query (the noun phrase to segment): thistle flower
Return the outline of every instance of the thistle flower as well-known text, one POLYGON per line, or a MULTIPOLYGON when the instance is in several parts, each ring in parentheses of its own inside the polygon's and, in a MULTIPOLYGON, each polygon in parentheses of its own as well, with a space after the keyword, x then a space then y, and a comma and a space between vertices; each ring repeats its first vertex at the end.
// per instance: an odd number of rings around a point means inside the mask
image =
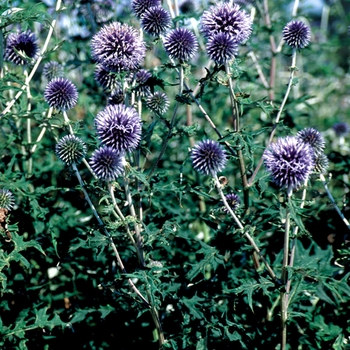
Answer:
POLYGON ((45 64, 43 68, 43 75, 48 79, 46 80, 50 81, 54 78, 59 77, 63 77, 64 75, 64 73, 63 66, 59 63, 55 61, 50 61, 45 64))
POLYGON ((95 125, 97 133, 99 139, 104 145, 112 147, 119 152, 129 152, 137 148, 141 139, 141 120, 137 112, 134 108, 127 107, 124 105, 118 104, 120 105, 109 105, 102 111, 98 113, 95 119, 95 125))
MULTIPOLYGON (((239 197, 237 194, 233 193, 228 193, 230 194, 225 195, 225 198, 227 202, 232 210, 233 211, 235 211, 239 207, 241 202, 239 197)), ((224 205, 223 210, 223 211, 227 213, 228 211, 228 210, 224 205)))
POLYGON ((302 143, 295 137, 288 136, 284 138, 278 138, 277 142, 270 145, 263 155, 264 163, 272 178, 272 181, 278 186, 282 188, 287 188, 289 191, 303 184, 309 177, 314 168, 314 153, 312 149, 308 144, 302 143))
POLYGON ((142 62, 145 56, 146 48, 144 43, 141 39, 137 30, 126 24, 122 24, 118 22, 114 22, 104 26, 98 33, 96 33, 93 37, 91 42, 92 56, 95 61, 103 65, 106 70, 115 72, 128 71, 132 71, 138 68, 142 62))
POLYGON ((122 89, 118 88, 114 90, 113 90, 109 96, 108 98, 107 105, 114 105, 123 104, 124 102, 124 94, 122 89))
POLYGON ((212 140, 204 140, 195 145, 191 152, 191 157, 194 169, 202 174, 211 175, 216 175, 216 173, 223 170, 225 166, 227 161, 226 154, 224 150, 221 145, 217 142, 212 140))
POLYGON ((111 147, 106 147, 102 146, 93 153, 89 163, 96 176, 101 180, 112 181, 116 179, 123 171, 124 166, 123 165, 123 158, 118 151, 111 147))
POLYGON ((162 92, 156 92, 153 94, 149 95, 146 101, 146 103, 147 107, 157 114, 161 115, 165 114, 168 109, 170 104, 168 98, 166 94, 162 92))
POLYGON ((186 0, 182 2, 179 7, 180 12, 184 14, 190 14, 195 13, 196 9, 196 8, 195 4, 193 0, 186 0))
POLYGON ((170 13, 166 10, 160 6, 151 7, 144 12, 141 18, 141 25, 143 29, 147 34, 158 37, 171 27, 172 21, 170 13))
POLYGON ((326 173, 327 169, 328 169, 329 165, 328 157, 323 153, 318 155, 317 155, 314 161, 315 161, 315 164, 314 171, 321 174, 326 173))
POLYGON ((206 48, 208 55, 215 63, 219 64, 223 64, 233 59, 237 53, 238 48, 238 44, 234 38, 230 35, 226 33, 219 33, 209 38, 206 48))
POLYGON ((148 71, 144 69, 140 69, 135 75, 136 90, 139 96, 145 96, 150 94, 151 92, 150 88, 147 84, 148 80, 152 77, 152 74, 148 71))
POLYGON ((201 30, 204 36, 208 38, 219 33, 227 33, 239 44, 245 41, 250 37, 252 30, 252 25, 250 16, 243 10, 241 10, 239 5, 227 3, 219 3, 219 4, 212 6, 208 10, 204 12, 201 18, 201 30))
POLYGON ((6 47, 4 54, 4 59, 13 63, 17 65, 24 65, 28 63, 30 59, 36 58, 39 50, 35 34, 28 30, 29 31, 18 33, 10 33, 7 38, 6 47))
POLYGON ((319 155, 323 153, 325 148, 325 140, 323 136, 322 136, 320 132, 313 128, 305 128, 297 133, 296 137, 302 142, 306 143, 306 144, 310 145, 315 153, 315 156, 319 155))
POLYGON ((78 98, 78 92, 76 86, 69 80, 65 78, 58 77, 50 81, 47 85, 44 93, 44 97, 49 106, 55 108, 59 110, 68 110, 72 108, 76 105, 78 98))
POLYGON ((177 59, 182 62, 187 61, 194 57, 197 51, 198 47, 198 43, 195 35, 191 31, 186 28, 177 28, 172 30, 165 36, 164 41, 164 46, 165 50, 169 56, 173 59, 177 59))
POLYGON ((337 136, 342 137, 346 136, 350 131, 350 126, 346 123, 344 122, 340 122, 333 125, 333 129, 335 132, 337 136))
POLYGON ((116 75, 108 70, 106 70, 102 64, 98 64, 96 67, 94 74, 94 77, 98 84, 105 89, 109 90, 120 89, 121 85, 116 76, 116 75))
POLYGON ((301 21, 291 21, 284 27, 283 32, 283 39, 290 47, 300 49, 305 48, 310 43, 311 37, 311 31, 308 25, 307 25, 301 21))
POLYGON ((4 189, 0 189, 0 207, 1 209, 5 209, 9 211, 12 210, 15 204, 13 193, 8 190, 4 189))
POLYGON ((72 165, 73 163, 78 164, 82 161, 86 154, 86 150, 87 148, 84 142, 79 138, 74 135, 67 135, 62 138, 59 141, 56 145, 55 151, 58 158, 68 166, 72 165))
POLYGON ((161 0, 132 0, 131 5, 133 11, 138 18, 141 18, 145 11, 152 7, 162 6, 161 5, 161 0))

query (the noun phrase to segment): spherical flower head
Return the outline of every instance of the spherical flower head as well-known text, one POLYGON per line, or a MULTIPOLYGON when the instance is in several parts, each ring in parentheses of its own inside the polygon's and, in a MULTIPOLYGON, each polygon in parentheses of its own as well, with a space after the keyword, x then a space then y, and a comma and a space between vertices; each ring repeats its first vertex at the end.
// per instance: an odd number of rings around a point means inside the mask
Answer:
POLYGON ((166 94, 162 92, 156 92, 153 94, 149 95, 146 101, 146 103, 147 107, 157 114, 162 115, 166 113, 169 107, 170 103, 168 98, 166 94))
POLYGON ((206 46, 207 54, 215 63, 220 64, 224 64, 229 61, 233 60, 238 50, 238 44, 235 38, 230 35, 226 33, 219 33, 210 37, 206 46))
POLYGON ((223 170, 226 164, 227 160, 226 154, 224 150, 221 145, 217 142, 212 140, 204 140, 195 145, 191 152, 191 157, 194 169, 202 174, 215 176, 219 172, 223 170))
POLYGON ((122 89, 118 88, 114 90, 113 90, 109 96, 108 97, 107 105, 113 105, 124 104, 124 94, 122 89))
POLYGON ((306 128, 304 129, 299 131, 296 136, 300 141, 305 143, 311 146, 316 156, 317 155, 321 154, 324 152, 325 146, 325 140, 323 136, 322 136, 320 132, 313 128, 306 128))
POLYGON ((112 147, 119 152, 129 152, 137 148, 141 139, 142 126, 141 125, 141 120, 136 110, 121 104, 116 105, 108 105, 104 110, 97 114, 95 121, 95 125, 97 133, 99 139, 104 145, 112 147))
POLYGON ((44 97, 49 106, 56 109, 64 111, 73 108, 76 104, 78 100, 78 92, 76 86, 69 80, 65 78, 58 77, 50 81, 47 85, 44 93, 44 97))
POLYGON ((293 48, 300 49, 305 48, 310 43, 311 37, 311 31, 308 25, 301 21, 291 21, 284 27, 283 32, 283 39, 289 46, 293 48))
POLYGON ((4 189, 0 189, 0 207, 1 209, 5 209, 9 211, 13 209, 15 203, 14 198, 14 197, 11 191, 4 189))
POLYGON ((170 13, 166 10, 160 6, 155 6, 157 7, 152 7, 146 10, 143 14, 141 18, 141 25, 144 31, 148 34, 153 36, 158 37, 171 27, 172 21, 170 13))
POLYGON ((335 132, 337 136, 342 137, 346 136, 350 131, 350 126, 346 123, 344 122, 340 122, 333 125, 333 129, 335 132))
MULTIPOLYGON (((232 210, 233 211, 235 211, 239 207, 241 202, 239 197, 237 194, 233 193, 230 193, 226 195, 225 194, 225 198, 227 202, 232 210)), ((223 209, 227 214, 228 210, 224 205, 223 209)))
POLYGON ((123 171, 124 166, 123 165, 123 158, 118 151, 111 147, 106 147, 102 146, 95 151, 92 155, 89 163, 96 176, 101 180, 112 181, 116 179, 123 171))
POLYGON ((18 33, 10 33, 7 38, 6 47, 4 54, 4 59, 13 63, 17 65, 24 65, 28 63, 32 59, 36 58, 38 54, 39 50, 35 34, 28 30, 29 31, 18 33))
POLYGON ((295 137, 288 136, 284 138, 278 138, 277 142, 270 144, 269 148, 263 154, 264 163, 272 178, 272 181, 278 186, 282 188, 293 189, 303 184, 309 177, 314 168, 314 153, 312 149, 308 144, 302 143, 295 137))
POLYGON ((55 78, 64 76, 64 73, 63 66, 59 63, 55 61, 50 61, 45 64, 43 68, 43 75, 48 79, 46 80, 50 81, 55 78))
POLYGON ((145 96, 150 94, 151 93, 150 86, 148 85, 148 81, 151 77, 152 79, 152 74, 148 71, 144 69, 140 69, 135 75, 136 91, 139 96, 145 96))
POLYGON ((182 1, 179 7, 180 12, 183 14, 191 14, 195 13, 196 9, 195 2, 192 0, 186 0, 182 1))
POLYGON ((329 166, 329 164, 328 157, 323 153, 318 155, 317 155, 314 161, 315 161, 315 164, 314 171, 321 174, 326 173, 329 166))
POLYGON ((121 88, 121 84, 114 73, 109 71, 110 70, 106 70, 102 64, 98 64, 96 67, 94 74, 94 77, 98 84, 102 87, 107 90, 114 90, 118 88, 119 89, 121 88))
POLYGON ((79 138, 74 135, 67 135, 62 138, 59 141, 56 145, 55 151, 58 157, 64 163, 69 166, 74 163, 79 164, 86 155, 87 148, 84 142, 79 138))
POLYGON ((136 16, 140 19, 145 12, 147 10, 152 7, 162 6, 161 5, 161 0, 132 0, 131 5, 132 9, 136 16))
POLYGON ((115 72, 130 71, 136 70, 143 61, 146 52, 146 48, 144 43, 141 39, 138 31, 134 28, 126 24, 122 24, 118 22, 114 22, 104 26, 98 33, 96 33, 93 37, 91 42, 92 56, 95 61, 103 65, 106 70, 115 72))
POLYGON ((208 38, 219 33, 227 33, 239 44, 246 41, 250 37, 252 30, 252 24, 250 16, 243 10, 241 10, 239 5, 228 3, 219 3, 219 4, 212 6, 208 10, 204 12, 201 18, 201 30, 204 36, 208 38))
POLYGON ((191 31, 186 28, 181 28, 181 27, 170 31, 164 38, 164 46, 165 50, 169 56, 173 59, 177 59, 181 62, 185 62, 193 58, 196 53, 198 49, 198 42, 195 35, 191 31))

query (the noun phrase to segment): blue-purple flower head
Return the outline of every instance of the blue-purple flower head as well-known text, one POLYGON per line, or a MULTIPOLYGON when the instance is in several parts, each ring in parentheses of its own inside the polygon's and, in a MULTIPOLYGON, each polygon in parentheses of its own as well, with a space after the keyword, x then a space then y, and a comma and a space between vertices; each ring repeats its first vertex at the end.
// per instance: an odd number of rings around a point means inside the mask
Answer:
POLYGON ((14 196, 13 196, 12 192, 6 189, 0 189, 0 209, 4 209, 9 211, 12 210, 15 204, 14 196))
POLYGON ((124 104, 124 100, 125 98, 123 90, 120 88, 116 88, 118 89, 112 90, 112 91, 108 97, 107 105, 113 105, 124 104))
POLYGON ((185 0, 181 2, 179 6, 179 9, 182 14, 191 14, 195 13, 196 9, 195 1, 193 0, 185 0))
POLYGON ((141 135, 142 129, 141 120, 137 112, 134 108, 128 107, 122 104, 116 105, 109 105, 102 111, 98 113, 95 119, 95 125, 98 138, 104 145, 112 147, 119 152, 130 152, 137 148, 141 139, 141 135))
POLYGON ((116 74, 105 69, 103 65, 102 64, 98 64, 95 69, 94 76, 94 77, 98 84, 106 90, 111 90, 119 89, 121 88, 121 84, 118 80, 116 74))
POLYGON ((271 176, 273 182, 281 188, 285 188, 289 190, 296 188, 303 184, 309 177, 314 168, 314 152, 310 146, 302 142, 296 137, 289 136, 284 138, 278 138, 277 142, 270 144, 269 148, 263 153, 264 164, 271 176))
POLYGON ((29 30, 28 31, 19 33, 10 33, 7 38, 6 44, 6 48, 4 54, 4 59, 17 65, 24 65, 30 62, 30 60, 34 59, 38 56, 39 49, 37 41, 36 35, 29 30))
POLYGON ((166 51, 170 58, 179 60, 180 62, 184 62, 188 61, 193 58, 196 53, 198 49, 198 42, 196 37, 193 32, 185 28, 180 27, 175 29, 168 32, 164 39, 164 47, 166 51))
POLYGON ((43 68, 43 74, 46 78, 49 82, 50 81, 55 78, 64 76, 64 71, 63 66, 59 63, 55 61, 50 61, 45 64, 43 68))
POLYGON ((103 180, 109 181, 113 181, 122 173, 124 168, 123 159, 122 155, 118 151, 111 147, 102 146, 95 151, 92 155, 89 163, 91 167, 98 179, 103 180))
POLYGON ((205 140, 196 144, 193 148, 191 152, 191 157, 194 169, 202 174, 209 175, 213 176, 224 169, 227 161, 226 153, 222 146, 218 142, 211 140, 205 140))
POLYGON ((114 72, 131 71, 136 70, 144 60, 146 49, 144 42, 140 38, 139 33, 136 29, 126 24, 122 24, 118 22, 114 22, 102 27, 99 32, 94 35, 91 41, 92 57, 98 63, 103 65, 106 70, 114 72))
POLYGON ((296 136, 299 141, 303 142, 309 145, 313 150, 316 156, 321 154, 324 153, 325 147, 325 140, 324 138, 319 131, 313 128, 306 128, 304 129, 299 131, 296 136))
POLYGON ((48 83, 44 93, 44 97, 49 106, 53 108, 64 111, 73 108, 76 104, 78 100, 78 92, 76 87, 69 79, 58 77, 60 78, 55 78, 48 83))
MULTIPOLYGON (((225 198, 228 204, 232 210, 233 211, 237 210, 240 205, 241 202, 239 197, 237 194, 233 193, 228 193, 230 194, 225 195, 225 198)), ((227 214, 228 210, 224 205, 223 209, 227 214)))
POLYGON ((333 125, 333 129, 335 132, 337 136, 342 137, 346 136, 350 132, 350 128, 349 124, 348 124, 344 122, 339 122, 333 125))
POLYGON ((219 4, 212 6, 206 11, 205 10, 201 18, 201 30, 204 36, 208 38, 219 33, 227 33, 239 44, 246 41, 250 37, 252 30, 252 24, 250 16, 243 10, 241 10, 239 5, 228 3, 219 3, 219 4))
POLYGON ((300 49, 304 48, 309 45, 311 38, 311 31, 308 25, 301 21, 291 21, 284 27, 283 32, 283 40, 291 47, 296 49, 300 49))
POLYGON ((150 94, 151 92, 150 86, 148 84, 148 80, 152 78, 152 74, 147 70, 143 69, 139 69, 134 76, 136 86, 135 87, 136 93, 140 96, 146 96, 150 94))
POLYGON ((86 150, 87 148, 84 142, 78 137, 74 135, 67 135, 62 138, 59 141, 56 145, 55 151, 59 159, 67 165, 69 166, 74 163, 79 164, 86 155, 86 150))
POLYGON ((169 107, 170 103, 168 98, 166 94, 158 91, 148 96, 146 102, 147 107, 159 115, 161 115, 165 114, 169 107))
POLYGON ((154 6, 156 7, 151 7, 144 12, 141 18, 141 25, 144 31, 148 34, 153 36, 158 37, 169 29, 172 25, 172 21, 170 13, 161 6, 154 6))
POLYGON ((207 54, 215 63, 220 64, 224 64, 229 61, 235 58, 238 50, 238 44, 235 38, 227 33, 219 33, 210 37, 206 46, 207 54))
POLYGON ((133 11, 138 18, 141 18, 145 12, 146 11, 150 8, 152 7, 161 6, 161 0, 132 0, 131 5, 133 11))

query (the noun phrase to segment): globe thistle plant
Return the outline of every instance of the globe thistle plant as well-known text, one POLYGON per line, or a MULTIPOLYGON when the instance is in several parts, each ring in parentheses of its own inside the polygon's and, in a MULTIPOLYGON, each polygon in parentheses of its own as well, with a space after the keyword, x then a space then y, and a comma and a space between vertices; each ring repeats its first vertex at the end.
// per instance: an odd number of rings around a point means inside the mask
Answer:
POLYGON ((117 150, 112 147, 108 147, 102 146, 95 151, 92 155, 89 163, 91 167, 98 179, 102 180, 111 181, 115 180, 123 171, 124 167, 123 162, 123 158, 117 150))
POLYGON ((9 211, 12 210, 15 204, 14 197, 11 191, 10 191, 6 189, 0 189, 0 207, 1 209, 5 209, 9 211))
POLYGON ((99 139, 104 145, 112 147, 119 152, 130 152, 137 148, 141 139, 141 135, 142 129, 141 124, 141 120, 137 112, 134 108, 127 107, 124 105, 120 104, 118 105, 108 105, 104 110, 96 115, 95 122, 96 131, 99 139))
POLYGON ((49 106, 57 109, 63 111, 69 110, 75 106, 78 100, 78 92, 76 86, 69 80, 65 78, 58 77, 50 81, 47 85, 44 93, 44 97, 49 106))
POLYGON ((296 137, 302 142, 303 142, 311 146, 316 156, 324 153, 325 145, 325 140, 323 136, 322 136, 320 132, 313 128, 305 128, 297 133, 296 137))
POLYGON ((226 152, 218 142, 211 140, 204 140, 195 145, 191 152, 191 157, 194 169, 202 174, 216 176, 216 174, 224 169, 227 161, 226 152))
POLYGON ((162 92, 156 92, 153 94, 149 95, 146 101, 146 103, 147 107, 157 114, 162 115, 166 113, 169 107, 170 103, 168 98, 166 94, 162 92))
POLYGON ((164 46, 165 50, 169 56, 169 57, 173 59, 177 59, 181 62, 185 62, 193 58, 196 53, 198 49, 198 43, 195 35, 191 31, 186 28, 177 28, 172 30, 165 36, 164 41, 164 46))
POLYGON ((116 76, 116 75, 108 70, 106 70, 102 64, 98 64, 96 67, 94 74, 94 77, 98 84, 102 87, 107 90, 111 90, 120 89, 121 85, 116 76))
POLYGON ((151 8, 152 7, 156 7, 161 6, 161 0, 132 0, 131 5, 133 11, 138 18, 141 18, 145 11, 151 8))
POLYGON ((19 33, 10 33, 7 38, 6 44, 6 48, 4 54, 4 59, 17 65, 24 65, 28 63, 31 59, 35 59, 38 55, 39 49, 37 41, 36 35, 29 30, 28 31, 19 33))
POLYGON ((303 184, 309 177, 314 168, 314 153, 311 147, 307 144, 300 142, 298 138, 289 136, 284 138, 278 138, 276 143, 272 143, 263 155, 264 164, 271 176, 274 183, 281 188, 287 188, 290 194, 291 190, 303 184))
POLYGON ((145 56, 146 48, 144 43, 141 39, 137 30, 126 24, 122 24, 118 22, 114 22, 104 26, 98 33, 96 33, 93 37, 91 42, 92 56, 96 62, 103 65, 106 70, 115 72, 130 71, 136 70, 140 65, 142 63, 145 56))
POLYGON ((314 171, 317 173, 322 174, 326 173, 327 169, 328 169, 329 165, 328 157, 323 153, 318 155, 317 155, 314 160, 315 164, 314 171))
POLYGON ((67 165, 69 166, 74 163, 79 164, 86 155, 86 150, 87 148, 84 142, 79 138, 74 135, 67 135, 62 138, 59 141, 56 145, 55 151, 59 159, 67 165))
POLYGON ((239 5, 228 3, 219 3, 219 4, 212 6, 208 10, 204 12, 201 18, 201 30, 204 36, 208 38, 219 33, 227 33, 239 44, 246 41, 250 37, 252 30, 252 25, 250 16, 243 10, 241 10, 239 5))
POLYGON ((143 14, 141 18, 141 25, 143 29, 147 34, 158 37, 171 27, 172 21, 170 13, 166 10, 160 6, 155 6, 157 7, 152 7, 146 10, 143 14))
POLYGON ((180 3, 179 9, 182 14, 191 14, 195 13, 196 9, 195 3, 194 0, 185 0, 180 3))
POLYGON ((343 137, 350 133, 350 127, 347 123, 343 122, 340 122, 333 125, 333 129, 338 137, 343 137))
POLYGON ((50 81, 55 78, 64 76, 64 73, 63 66, 59 63, 55 61, 50 61, 45 64, 43 68, 43 75, 48 79, 46 80, 50 81))
POLYGON ((226 33, 219 33, 209 38, 206 48, 208 56, 217 64, 224 64, 229 61, 233 60, 237 52, 238 48, 238 44, 235 39, 235 38, 230 35, 226 33))
POLYGON ((308 25, 301 21, 291 21, 284 27, 283 32, 283 40, 291 47, 295 49, 300 49, 304 48, 309 45, 311 38, 311 31, 308 25))
POLYGON ((118 88, 114 90, 113 90, 109 96, 108 97, 107 105, 113 105, 124 104, 124 94, 122 89, 118 88))
POLYGON ((141 96, 146 96, 150 94, 151 92, 150 87, 147 83, 150 78, 152 78, 152 74, 148 71, 144 69, 142 69, 136 72, 135 76, 136 90, 138 95, 141 96))
MULTIPOLYGON (((239 197, 237 194, 233 193, 228 193, 230 194, 225 195, 225 198, 227 202, 232 210, 233 211, 237 210, 240 205, 241 202, 239 197)), ((228 210, 224 205, 223 209, 227 214, 228 210)))

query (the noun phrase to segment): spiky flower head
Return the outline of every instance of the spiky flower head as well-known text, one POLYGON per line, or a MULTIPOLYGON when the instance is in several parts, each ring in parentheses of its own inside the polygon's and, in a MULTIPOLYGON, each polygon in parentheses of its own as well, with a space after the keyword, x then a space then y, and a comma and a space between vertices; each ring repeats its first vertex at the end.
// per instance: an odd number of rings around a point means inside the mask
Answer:
POLYGON ((144 31, 148 34, 153 36, 158 37, 171 27, 172 21, 170 13, 166 10, 160 6, 155 6, 157 7, 152 7, 146 10, 143 14, 141 18, 141 25, 144 31))
POLYGON ((319 131, 313 128, 306 128, 304 129, 299 131, 296 136, 300 141, 305 143, 311 146, 316 156, 323 153, 325 148, 325 140, 324 138, 319 131))
POLYGON ((74 135, 67 135, 62 137, 56 145, 55 151, 58 157, 64 163, 69 166, 74 163, 79 164, 86 155, 87 148, 84 142, 78 137, 74 135))
POLYGON ((78 92, 76 86, 69 80, 65 78, 59 77, 50 81, 45 88, 44 97, 49 106, 63 111, 68 110, 74 107, 78 100, 78 92))
POLYGON ((1 209, 5 209, 9 211, 12 210, 15 204, 14 197, 11 191, 10 191, 6 189, 0 189, 0 207, 1 209))
POLYGON ((135 81, 136 85, 135 89, 138 95, 141 96, 145 96, 150 94, 151 92, 150 87, 148 84, 149 79, 152 78, 152 74, 148 71, 144 69, 140 69, 135 75, 135 81))
POLYGON ((183 14, 190 14, 195 13, 196 9, 195 3, 194 0, 186 0, 182 1, 179 7, 180 12, 183 14))
MULTIPOLYGON (((233 211, 235 211, 239 207, 241 202, 239 197, 237 194, 233 193, 230 193, 226 195, 225 194, 225 198, 227 202, 232 210, 233 211)), ((223 209, 227 214, 228 210, 224 205, 223 209)))
POLYGON ((208 41, 206 48, 208 55, 215 63, 219 64, 223 64, 233 59, 237 53, 238 49, 238 44, 235 39, 230 35, 226 33, 218 33, 218 34, 211 36, 208 41))
POLYGON ((123 171, 124 166, 123 163, 123 158, 121 154, 117 150, 112 147, 102 146, 96 150, 92 155, 89 163, 96 176, 101 180, 112 181, 116 179, 123 171))
POLYGON ((328 169, 329 165, 328 157, 323 153, 318 155, 317 155, 314 161, 315 161, 315 164, 314 171, 321 174, 326 173, 327 169, 328 169))
POLYGON ((227 161, 226 152, 219 143, 213 140, 205 140, 196 144, 193 148, 191 152, 191 157, 194 169, 202 174, 215 176, 214 175, 223 170, 225 166, 227 161))
POLYGON ((185 62, 193 58, 197 51, 198 47, 198 42, 195 35, 191 31, 186 28, 179 27, 175 29, 168 32, 164 39, 164 46, 165 50, 169 56, 173 59, 177 59, 181 62, 185 62))
POLYGON ((161 0, 132 0, 131 5, 132 9, 136 16, 140 19, 145 12, 147 10, 152 7, 162 6, 161 5, 161 0))
POLYGON ((102 27, 99 32, 94 35, 91 41, 92 56, 95 61, 103 65, 106 70, 115 72, 130 71, 136 70, 140 65, 142 63, 145 56, 146 48, 144 43, 141 39, 138 31, 134 28, 126 24, 122 24, 118 22, 113 22, 102 27))
POLYGON ((146 103, 147 107, 157 114, 161 115, 165 114, 169 107, 170 103, 168 98, 166 94, 158 91, 153 94, 149 95, 146 101, 146 103))
POLYGON ((205 10, 201 18, 201 30, 204 36, 208 38, 219 33, 227 33, 239 44, 246 41, 250 37, 252 30, 252 24, 250 16, 243 10, 241 10, 239 5, 228 3, 219 3, 219 4, 212 6, 206 11, 205 10))
POLYGON ((96 67, 94 74, 94 77, 98 84, 102 87, 107 90, 113 90, 119 88, 121 88, 121 84, 118 80, 116 74, 105 69, 103 65, 99 63, 96 67))
POLYGON ((98 113, 95 119, 95 125, 97 134, 99 139, 104 145, 112 147, 119 152, 129 152, 137 148, 141 139, 141 134, 142 130, 140 117, 135 109, 121 104, 116 105, 109 105, 102 111, 98 113))
POLYGON ((124 104, 124 94, 122 89, 120 88, 116 88, 118 89, 113 90, 109 96, 108 97, 107 105, 113 105, 124 104))
POLYGON ((341 137, 345 136, 350 132, 350 128, 349 124, 348 124, 344 122, 340 122, 333 125, 333 130, 335 131, 336 135, 341 137))
POLYGON ((17 65, 24 65, 30 62, 31 59, 35 59, 38 55, 39 49, 37 41, 36 35, 29 30, 28 31, 19 33, 10 33, 7 38, 6 44, 6 48, 4 54, 4 59, 17 65))
POLYGON ((293 48, 300 49, 305 48, 310 43, 311 37, 311 31, 308 25, 301 21, 291 21, 284 27, 283 32, 283 39, 289 46, 293 48))
POLYGON ((64 75, 64 71, 63 66, 59 63, 55 61, 46 62, 43 68, 43 75, 48 79, 46 80, 50 81, 54 78, 59 77, 63 77, 64 75))
POLYGON ((264 163, 272 178, 272 181, 278 186, 282 188, 287 188, 289 191, 303 184, 309 177, 314 168, 314 153, 311 147, 307 144, 300 142, 298 138, 290 136, 282 138, 278 138, 277 142, 270 144, 269 148, 263 154, 264 163))

